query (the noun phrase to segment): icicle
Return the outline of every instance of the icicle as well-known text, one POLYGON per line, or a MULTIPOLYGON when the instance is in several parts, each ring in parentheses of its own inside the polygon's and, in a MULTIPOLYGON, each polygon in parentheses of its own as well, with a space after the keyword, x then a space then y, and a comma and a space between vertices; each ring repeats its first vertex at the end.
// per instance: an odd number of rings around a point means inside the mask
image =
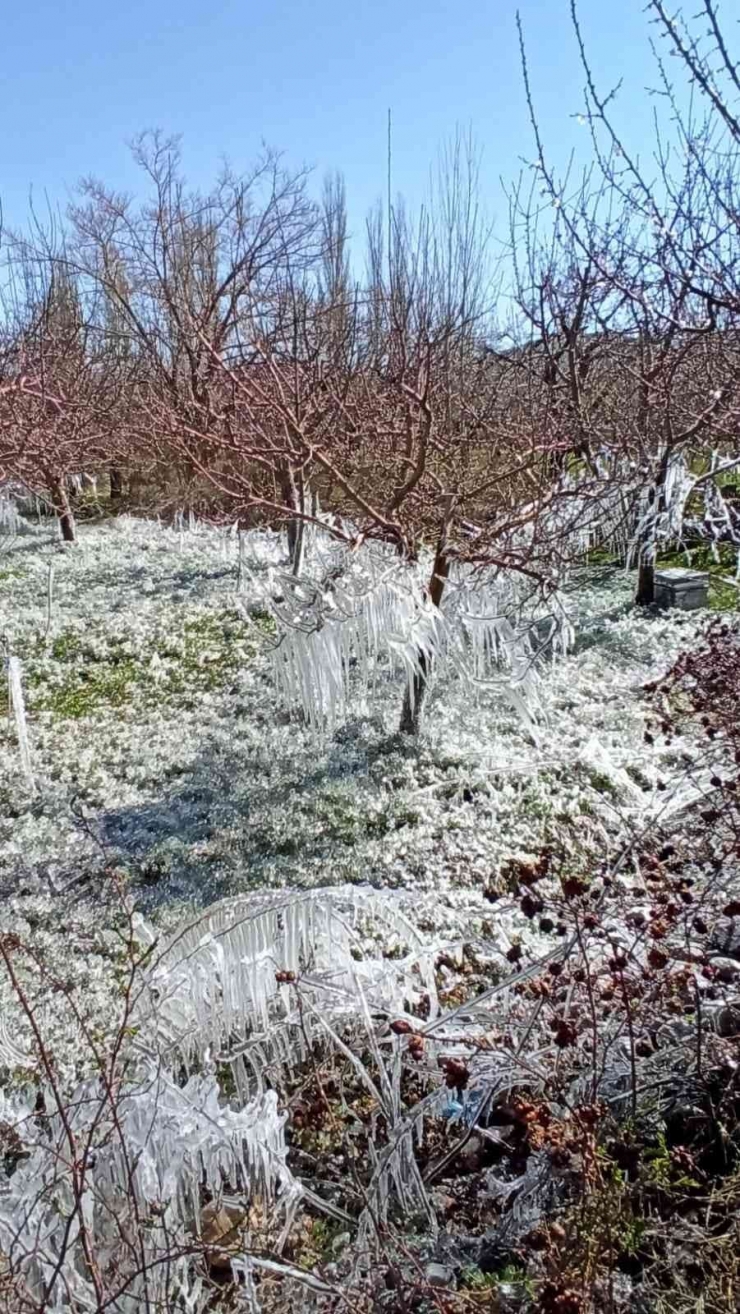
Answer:
MULTIPOLYGON (((33 1065, 32 1055, 18 1046, 7 1017, 0 1011, 0 1062, 8 1068, 22 1070, 33 1065)), ((2 1092, 0 1092, 0 1109, 2 1105, 2 1092)), ((3 1118, 0 1114, 0 1123, 3 1118)))
POLYGON ((245 562, 245 537, 243 532, 240 528, 238 531, 238 558, 237 581, 237 592, 242 593, 244 586, 244 580, 246 571, 245 562))
POLYGON ((318 732, 329 732, 345 713, 351 692, 364 700, 375 690, 386 659, 388 674, 401 673, 412 695, 422 669, 425 677, 451 671, 475 686, 501 694, 507 684, 518 690, 513 702, 519 710, 529 701, 536 711, 538 681, 534 666, 540 644, 533 644, 532 626, 545 622, 551 654, 567 650, 573 630, 562 602, 555 596, 544 616, 536 598, 531 600, 515 577, 498 576, 484 586, 475 575, 461 568, 450 581, 440 610, 430 604, 426 590, 426 575, 418 568, 388 563, 388 554, 346 554, 320 582, 281 578, 285 601, 276 606, 267 587, 262 594, 275 619, 279 637, 272 654, 275 680, 283 700, 300 708, 308 725, 318 732))
POLYGON ((23 526, 22 518, 19 514, 15 503, 11 495, 3 490, 0 494, 0 534, 6 534, 14 536, 22 530, 23 526))
POLYGON ((47 595, 47 611, 45 635, 47 639, 51 629, 53 604, 54 574, 54 563, 51 559, 48 564, 47 595))
POLYGON ((21 669, 19 659, 14 656, 9 656, 6 660, 8 673, 9 701, 10 709, 13 714, 15 722, 22 770, 32 795, 36 793, 36 787, 32 766, 21 677, 21 669))
MULTIPOLYGON (((134 1314, 142 1308, 170 1308, 174 1294, 177 1306, 202 1314, 211 1302, 211 1292, 192 1263, 172 1257, 189 1255, 189 1239, 202 1230, 201 1189, 207 1187, 218 1207, 242 1207, 222 1194, 225 1178, 239 1183, 241 1197, 278 1206, 288 1219, 300 1196, 300 1187, 287 1168, 284 1123, 274 1092, 267 1092, 238 1111, 220 1106, 218 1086, 212 1074, 192 1077, 183 1088, 166 1073, 145 1064, 139 1077, 117 1092, 115 1135, 105 1093, 95 1081, 84 1082, 71 1097, 64 1120, 52 1105, 45 1137, 35 1142, 0 1199, 0 1248, 22 1266, 26 1289, 38 1297, 44 1291, 49 1310, 97 1308, 88 1268, 83 1261, 83 1238, 79 1226, 67 1231, 74 1196, 68 1159, 63 1149, 68 1128, 95 1148, 89 1159, 86 1194, 80 1202, 82 1220, 95 1241, 99 1259, 115 1253, 123 1268, 115 1277, 125 1295, 114 1303, 121 1314, 134 1314), (137 1235, 141 1249, 120 1248, 120 1239, 136 1211, 147 1215, 152 1224, 137 1235), (59 1264, 49 1264, 46 1256, 59 1254, 59 1264)), ((13 1126, 28 1118, 31 1108, 6 1102, 0 1092, 0 1113, 13 1126)))

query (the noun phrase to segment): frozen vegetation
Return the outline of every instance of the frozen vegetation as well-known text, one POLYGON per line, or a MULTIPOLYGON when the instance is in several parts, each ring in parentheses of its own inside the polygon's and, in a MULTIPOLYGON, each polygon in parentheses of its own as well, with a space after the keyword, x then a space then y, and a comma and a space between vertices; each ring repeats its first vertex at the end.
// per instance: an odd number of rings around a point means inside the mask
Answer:
POLYGON ((740 75, 713 0, 683 18, 648 0, 656 60, 652 147, 633 155, 574 3, 570 14, 581 65, 586 152, 560 178, 547 153, 558 122, 538 123, 539 60, 516 16, 532 157, 506 192, 507 232, 490 225, 482 153, 470 132, 444 146, 419 207, 392 198, 390 132, 388 195, 355 238, 342 175, 327 177, 319 198, 309 174, 266 146, 246 172, 224 166, 206 188, 191 189, 178 140, 148 131, 134 141, 135 191, 86 176, 64 216, 0 234, 0 955, 0 1314, 518 1314, 737 1314, 740 1285, 740 368, 740 125, 735 110, 740 75))
MULTIPOLYGON (((0 764, 0 874, 5 927, 43 947, 106 1013, 110 959, 117 942, 100 918, 101 873, 114 867, 142 910, 170 924, 191 909, 228 895, 262 889, 359 883, 401 891, 431 930, 474 929, 491 918, 485 895, 511 857, 536 853, 553 831, 566 829, 607 848, 683 799, 690 748, 646 747, 642 683, 665 669, 706 619, 689 613, 648 614, 630 607, 630 578, 618 570, 593 568, 566 598, 576 631, 571 653, 541 667, 536 740, 504 699, 484 690, 476 697, 452 677, 429 706, 424 737, 417 750, 394 734, 402 681, 389 679, 363 711, 323 738, 277 701, 272 667, 273 623, 259 608, 254 619, 234 536, 202 527, 190 533, 125 518, 82 530, 80 545, 66 552, 41 529, 13 541, 0 558, 0 602, 3 628, 23 681, 35 794, 24 778, 15 722, 3 719, 0 764)), ((247 553, 256 583, 284 564, 278 535, 251 535, 247 553)), ((516 911, 496 924, 503 939, 532 929, 516 911)))
MULTIPOLYGON (((478 1126, 495 1100, 522 1088, 544 1091, 554 1071, 567 1106, 585 1107, 588 1090, 624 1101, 635 1057, 618 1018, 604 1021, 601 1077, 567 1013, 544 1028, 542 982, 578 949, 567 928, 532 914, 545 905, 526 891, 557 853, 576 871, 639 870, 629 848, 658 826, 664 835, 708 789, 712 768, 697 734, 653 736, 645 687, 698 641, 709 615, 634 609, 629 578, 613 566, 583 567, 562 593, 560 627, 570 643, 526 672, 528 709, 513 706, 505 682, 471 681, 454 660, 435 683, 419 743, 396 733, 404 677, 379 655, 358 654, 336 724, 314 725, 276 693, 276 644, 288 588, 280 536, 179 529, 125 517, 82 529, 78 545, 67 550, 40 527, 5 539, 0 564, 0 602, 10 676, 0 750, 0 865, 5 943, 29 953, 2 982, 0 1060, 7 1076, 0 1112, 7 1156, 36 1117, 33 1021, 18 1001, 33 990, 35 1020, 48 1043, 46 1078, 73 1097, 71 1121, 55 1115, 12 1173, 0 1212, 0 1244, 33 1292, 48 1291, 48 1309, 100 1309, 83 1257, 92 1235, 108 1282, 118 1243, 104 1201, 148 1217, 143 1250, 124 1264, 115 1310, 209 1308, 215 1259, 208 1235, 231 1237, 224 1254, 249 1308, 270 1306, 270 1281, 332 1306, 334 1283, 373 1285, 367 1260, 399 1214, 421 1231, 416 1258, 434 1272, 447 1196, 426 1184, 444 1173, 458 1129, 499 1144, 499 1132, 478 1126), (281 1094, 318 1081, 319 1105, 331 1109, 315 1061, 327 1046, 358 1091, 344 1094, 317 1142, 294 1092, 288 1124, 281 1094), (356 1136, 368 1136, 364 1207, 337 1184, 355 1169, 356 1136), (112 1046, 128 1075, 115 1101, 100 1087, 100 1054, 112 1046), (70 1135, 96 1147, 83 1188, 65 1164, 70 1135), (415 1152, 439 1126, 449 1129, 422 1181, 415 1152), (64 1217, 76 1202, 90 1224, 64 1238, 64 1217), (193 1228, 205 1247, 206 1269, 191 1260, 193 1228), (133 1155, 138 1164, 135 1193, 125 1186, 133 1155), (64 1284, 53 1276, 65 1252, 64 1284)), ((552 1201, 548 1153, 536 1148, 513 1178, 488 1169, 480 1188, 495 1216, 497 1245, 530 1233, 552 1201)), ((627 905, 604 906, 594 972, 630 941, 635 896, 622 880, 627 905)), ((560 876, 566 899, 587 893, 581 878, 560 876)), ((640 971, 651 970, 648 943, 630 948, 640 971)), ((677 1031, 672 1062, 686 1062, 677 1031)))

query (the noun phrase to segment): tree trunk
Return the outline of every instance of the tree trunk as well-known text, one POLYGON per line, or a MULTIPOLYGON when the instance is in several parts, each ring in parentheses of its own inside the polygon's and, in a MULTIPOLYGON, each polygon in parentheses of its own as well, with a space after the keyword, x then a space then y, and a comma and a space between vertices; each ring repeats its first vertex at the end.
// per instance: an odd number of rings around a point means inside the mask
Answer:
POLYGON ((410 683, 405 692, 399 729, 402 734, 409 735, 416 737, 419 732, 423 708, 427 693, 430 673, 427 667, 427 658, 425 653, 418 653, 419 669, 413 676, 410 683))
MULTIPOLYGON (((428 691, 431 671, 426 653, 419 651, 417 655, 418 668, 406 689, 399 728, 402 734, 417 736, 421 725, 421 720, 428 691)), ((439 608, 450 569, 450 560, 446 553, 446 545, 443 540, 438 547, 429 588, 429 596, 433 605, 439 608)))
POLYGON ((76 542, 75 521, 65 482, 61 477, 53 475, 48 478, 48 484, 52 505, 58 520, 63 541, 70 543, 76 542))
POLYGON ((281 482, 281 495, 289 517, 286 530, 291 571, 294 576, 299 576, 302 564, 305 530, 305 522, 301 517, 304 507, 304 491, 302 475, 297 480, 289 468, 283 475, 281 482))
POLYGON ((665 504, 665 490, 670 450, 666 448, 654 485, 648 492, 648 511, 639 550, 637 588, 635 598, 635 606, 651 606, 655 600, 654 576, 658 542, 658 519, 660 510, 665 504))
POLYGON ((292 575, 296 576, 300 574, 303 552, 304 534, 305 526, 302 520, 293 517, 288 523, 287 530, 288 548, 292 575))
POLYGON ((655 570, 653 560, 641 559, 638 566, 638 579, 634 605, 641 606, 649 606, 653 604, 655 599, 654 580, 655 570))
POLYGON ((116 467, 111 467, 109 472, 110 484, 110 498, 111 502, 120 501, 123 495, 123 477, 120 468, 116 467))
POLYGON ((654 601, 654 582, 655 562, 657 546, 655 539, 655 523, 656 503, 659 495, 654 487, 650 491, 648 501, 649 517, 643 528, 642 540, 639 545, 638 568, 638 578, 635 599, 635 606, 651 606, 654 601))
POLYGON ((131 475, 129 489, 130 497, 130 501, 134 508, 141 502, 144 490, 144 479, 140 472, 134 471, 131 475))

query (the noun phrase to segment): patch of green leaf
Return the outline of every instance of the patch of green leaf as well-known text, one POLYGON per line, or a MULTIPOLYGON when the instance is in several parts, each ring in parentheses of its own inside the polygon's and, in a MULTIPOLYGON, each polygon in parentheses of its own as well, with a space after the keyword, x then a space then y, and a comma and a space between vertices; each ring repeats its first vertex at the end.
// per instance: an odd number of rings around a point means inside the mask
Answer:
POLYGON ((524 1268, 514 1263, 510 1263, 493 1272, 484 1272, 476 1266, 472 1265, 464 1269, 461 1274, 459 1284, 461 1289, 477 1293, 494 1293, 502 1284, 520 1287, 523 1295, 534 1295, 534 1284, 524 1268))
POLYGON ((619 798, 619 791, 614 782, 607 774, 595 768, 589 767, 586 770, 586 775, 591 786, 597 793, 614 798, 619 798))
POLYGON ((342 1233, 342 1225, 328 1219, 307 1217, 305 1221, 302 1236, 297 1246, 296 1260, 304 1268, 313 1269, 329 1260, 335 1254, 335 1244, 342 1233))
POLYGON ((646 791, 652 789, 652 783, 650 779, 641 769, 636 763, 628 763, 625 767, 625 772, 641 789, 646 791))
POLYGON ((553 814, 553 802, 543 795, 537 781, 531 782, 527 781, 523 786, 520 792, 518 801, 523 815, 534 820, 545 821, 553 814))

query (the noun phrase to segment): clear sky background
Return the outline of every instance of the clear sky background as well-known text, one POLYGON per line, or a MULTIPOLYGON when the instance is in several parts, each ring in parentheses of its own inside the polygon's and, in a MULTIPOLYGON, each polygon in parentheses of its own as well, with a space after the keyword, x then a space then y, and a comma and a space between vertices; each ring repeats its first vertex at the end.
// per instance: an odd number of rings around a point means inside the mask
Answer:
MULTIPOLYGON (((0 193, 6 225, 21 225, 32 189, 37 207, 65 205, 79 176, 90 173, 121 189, 135 191, 139 184, 126 144, 139 130, 156 127, 181 135, 186 175, 194 185, 207 186, 225 155, 236 168, 247 167, 263 141, 284 151, 289 163, 315 167, 318 185, 324 172, 338 167, 346 176, 351 220, 356 229, 386 184, 386 109, 393 109, 393 188, 419 200, 439 145, 458 125, 471 126, 483 151, 482 187, 490 211, 506 223, 499 178, 512 179, 533 151, 519 67, 514 3, 507 0, 198 0, 29 0, 5 6, 0 36, 3 52, 0 86, 0 193)), ((587 129, 577 123, 583 81, 566 0, 520 0, 532 81, 544 137, 555 161, 564 162, 571 148, 586 150, 587 129)), ((631 145, 650 152, 652 108, 644 88, 657 82, 643 0, 579 0, 582 27, 603 88, 624 78, 617 114, 631 145)))

